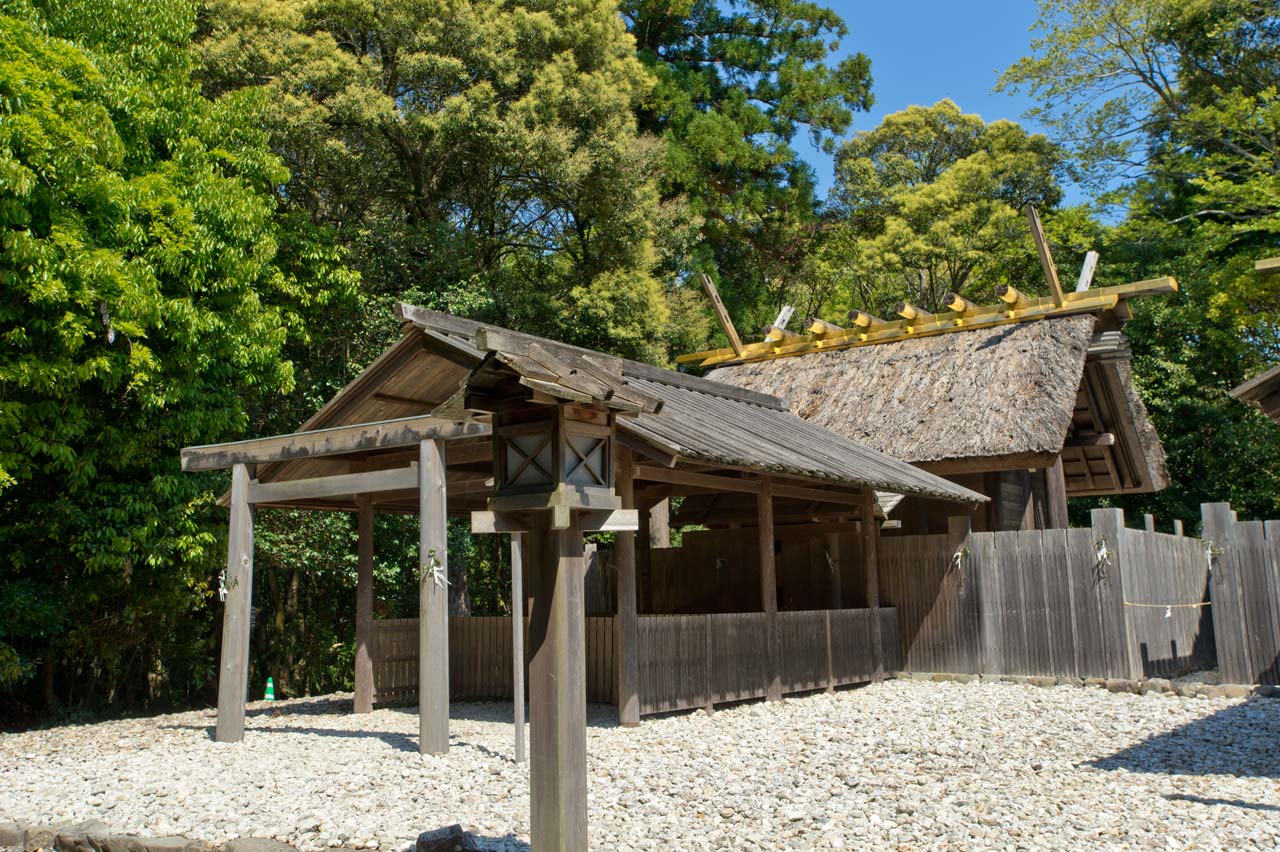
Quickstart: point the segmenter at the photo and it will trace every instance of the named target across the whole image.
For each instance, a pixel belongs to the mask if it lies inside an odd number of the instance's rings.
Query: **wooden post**
[[[615,641],[619,724],[630,727],[639,725],[639,700],[638,621],[636,571],[636,533],[628,531],[616,533],[617,609]],[[616,468],[616,491],[624,509],[635,508],[634,491],[634,458],[630,449],[619,445]]]
[[[358,506],[358,565],[355,620],[356,648],[354,671],[354,712],[359,714],[372,712],[374,687],[371,648],[373,628],[373,579],[374,545],[373,537],[374,517],[373,506],[369,495],[361,495],[357,498]]]
[[[842,608],[843,597],[842,592],[841,561],[839,538],[839,533],[826,533],[825,538],[825,546],[828,563],[828,608],[838,610]]]
[[[863,547],[863,561],[866,578],[865,583],[865,592],[867,607],[871,612],[872,624],[871,633],[872,655],[874,662],[873,682],[880,682],[884,679],[883,641],[879,608],[878,550],[879,529],[875,514],[875,492],[869,488],[864,491],[861,506],[861,532]]]
[[[1028,203],[1024,209],[1031,228],[1033,240],[1037,249],[1045,279],[1055,306],[1060,307],[1064,304],[1064,295],[1059,280],[1055,264],[1035,206]]]
[[[1219,670],[1225,682],[1249,683],[1262,666],[1255,667],[1251,655],[1246,608],[1240,581],[1241,555],[1236,552],[1240,542],[1237,531],[1238,515],[1227,502],[1201,504],[1202,537],[1209,551],[1207,558],[1211,559],[1210,582],[1211,606]]]
[[[585,568],[583,540],[579,520],[575,516],[566,530],[550,530],[543,526],[528,535],[546,540],[537,567],[538,580],[530,623],[531,658],[529,667],[531,760],[530,771],[531,813],[531,848],[543,852],[585,852],[587,848],[587,804],[584,574]]]
[[[1155,524],[1154,515],[1150,513],[1146,513],[1144,516],[1144,527],[1147,532],[1155,532]]]
[[[518,763],[525,762],[525,684],[524,617],[525,605],[523,588],[522,533],[511,533],[510,551],[511,555],[511,583],[513,682],[513,715],[515,734],[514,760]]]
[[[761,491],[757,497],[758,519],[758,541],[760,573],[761,607],[768,617],[767,636],[769,681],[766,696],[767,700],[778,700],[782,697],[776,578],[774,521],[773,510],[773,484],[771,476],[761,476]]]
[[[1184,536],[1184,526],[1183,521],[1179,519],[1175,519],[1173,522],[1173,535],[1180,537]]]
[[[232,469],[228,550],[225,584],[227,595],[224,607],[215,740],[219,742],[238,742],[243,740],[248,667],[253,569],[253,518],[248,496],[250,474],[245,464],[235,464]]]
[[[1044,480],[1046,499],[1046,529],[1065,529],[1069,527],[1066,482],[1063,461],[1060,454],[1056,459],[1054,465],[1046,469]]]
[[[420,535],[419,560],[420,566],[419,589],[419,752],[425,754],[444,754],[449,745],[448,600],[447,577],[447,534],[445,472],[442,446],[435,441],[427,440],[420,443],[419,480]]]
[[[1110,565],[1094,566],[1099,578],[1095,583],[1100,607],[1109,670],[1106,676],[1136,680],[1142,679],[1143,674],[1140,656],[1125,602],[1124,581],[1125,537],[1125,519],[1123,510],[1116,508],[1098,508],[1091,511],[1091,522],[1094,540],[1105,544]]]
[[[643,609],[648,613],[655,612],[652,577],[652,549],[650,543],[650,513],[653,503],[646,501],[637,504],[639,526],[634,538],[637,555],[637,595],[638,609]]]

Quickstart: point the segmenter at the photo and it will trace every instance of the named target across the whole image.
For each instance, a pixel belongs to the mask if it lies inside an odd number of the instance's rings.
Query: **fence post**
[[[1150,513],[1146,513],[1144,516],[1144,527],[1147,532],[1155,532],[1155,522],[1154,515]]]
[[[1183,521],[1176,519],[1173,522],[1173,535],[1180,537],[1184,536],[1184,528]]]
[[[1203,536],[1208,558],[1212,560],[1210,570],[1210,596],[1219,669],[1224,683],[1248,682],[1252,679],[1244,611],[1238,585],[1235,545],[1237,516],[1227,502],[1201,504]]]
[[[1097,591],[1107,650],[1109,676],[1139,680],[1142,676],[1142,668],[1125,602],[1124,583],[1125,541],[1125,520],[1123,510],[1115,508],[1098,508],[1091,511],[1091,523],[1094,539],[1100,555],[1095,567],[1094,587]],[[1105,546],[1105,559],[1101,557]]]

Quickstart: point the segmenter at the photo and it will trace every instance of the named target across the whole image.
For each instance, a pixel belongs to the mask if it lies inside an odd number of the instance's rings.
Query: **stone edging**
[[[1217,685],[1198,683],[1175,683],[1165,678],[1149,678],[1140,680],[1090,678],[1063,678],[1042,676],[986,675],[918,672],[897,672],[895,678],[912,681],[971,683],[1009,683],[1042,687],[1067,686],[1101,688],[1113,693],[1142,694],[1156,694],[1189,698],[1216,699],[1235,699],[1253,696],[1268,698],[1280,698],[1280,686],[1231,684]]]
[[[0,820],[0,849],[12,849],[26,852],[176,852],[298,852],[293,846],[269,838],[241,837],[220,845],[178,836],[150,837],[113,833],[103,822],[92,820],[79,823],[54,825]],[[415,852],[453,852],[457,850],[478,850],[474,836],[454,825],[420,834],[415,845]],[[357,852],[353,850],[335,849],[330,852]]]

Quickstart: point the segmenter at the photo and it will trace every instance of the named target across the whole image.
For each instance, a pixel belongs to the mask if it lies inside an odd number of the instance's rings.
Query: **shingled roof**
[[[987,498],[792,415],[781,398],[527,335],[498,330],[542,347],[550,356],[568,360],[589,358],[601,368],[619,374],[638,397],[662,402],[658,410],[642,410],[617,422],[620,436],[675,459],[870,487],[878,490],[969,502],[982,502]],[[425,334],[428,348],[443,350],[465,362],[479,363],[487,354],[482,347],[495,337],[494,327],[401,303],[395,310],[404,324]],[[303,428],[328,426],[324,410]]]

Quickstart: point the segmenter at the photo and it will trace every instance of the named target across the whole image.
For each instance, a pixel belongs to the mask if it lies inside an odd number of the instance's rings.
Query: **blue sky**
[[[1032,0],[827,0],[827,4],[842,16],[850,30],[837,57],[860,51],[871,57],[875,105],[869,114],[855,114],[853,130],[873,129],[883,117],[914,104],[929,105],[943,98],[951,98],[966,112],[977,113],[988,121],[1004,118],[1018,121],[1031,129],[1039,129],[1021,117],[1032,101],[1024,94],[1012,95],[993,92],[998,73],[1028,52],[1036,9]],[[832,182],[832,159],[813,149],[800,133],[794,143],[804,158],[815,166],[823,196]],[[1078,192],[1068,187],[1067,203],[1084,200]]]

